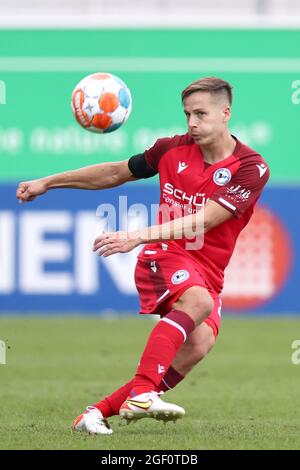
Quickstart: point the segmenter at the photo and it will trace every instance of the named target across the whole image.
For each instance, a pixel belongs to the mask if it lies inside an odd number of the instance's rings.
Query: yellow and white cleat
[[[119,412],[120,417],[127,420],[128,422],[146,417],[153,418],[157,420],[168,421],[175,421],[185,415],[185,410],[181,407],[175,404],[167,403],[160,399],[161,391],[160,393],[151,391],[149,392],[143,393],[134,397],[128,397],[125,402],[121,406]]]

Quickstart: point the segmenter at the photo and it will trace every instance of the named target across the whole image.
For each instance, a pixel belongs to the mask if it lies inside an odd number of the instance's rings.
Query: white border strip
[[[169,295],[170,290],[168,289],[157,299],[157,303],[161,301],[168,293]]]
[[[183,327],[174,321],[168,318],[163,317],[161,321],[163,321],[171,325],[176,328],[182,333],[184,338],[184,342],[186,341],[187,337],[186,333]]]
[[[219,201],[231,209],[235,211],[236,209],[237,208],[230,203],[221,197],[220,196]]]
[[[171,387],[169,386],[164,379],[163,377],[162,380],[162,381],[169,390],[173,387]]]
[[[177,57],[173,58],[167,57],[56,57],[22,57],[2,56],[0,59],[0,72],[78,72],[96,71],[141,72],[152,72],[187,73],[194,72],[198,74],[209,71],[218,72],[261,73],[300,73],[300,58],[266,58],[257,57],[247,58],[231,57],[225,58]]]
[[[229,14],[225,11],[219,10],[217,15],[207,14],[202,16],[200,7],[199,10],[189,14],[182,10],[162,12],[164,11],[145,10],[141,13],[128,12],[122,12],[107,14],[75,14],[64,12],[60,14],[47,13],[41,14],[21,14],[16,12],[13,14],[1,14],[0,19],[0,29],[7,29],[18,28],[25,29],[89,29],[94,28],[109,29],[113,28],[124,29],[143,29],[147,28],[184,29],[188,28],[199,29],[242,29],[246,28],[253,29],[300,29],[300,16],[298,12],[293,15],[261,15],[249,14],[239,15]]]

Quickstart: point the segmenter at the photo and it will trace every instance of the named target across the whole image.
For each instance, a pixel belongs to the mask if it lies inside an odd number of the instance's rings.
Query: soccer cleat
[[[164,392],[152,392],[143,393],[134,397],[128,397],[125,402],[120,406],[119,415],[128,422],[146,417],[150,417],[157,420],[170,421],[174,421],[185,416],[185,410],[177,405],[167,403],[160,399],[160,395]]]
[[[77,417],[73,424],[73,429],[78,431],[85,432],[91,434],[98,434],[109,435],[113,433],[113,432],[109,425],[107,421],[103,416],[101,412],[96,408],[92,406],[88,406],[85,412]]]

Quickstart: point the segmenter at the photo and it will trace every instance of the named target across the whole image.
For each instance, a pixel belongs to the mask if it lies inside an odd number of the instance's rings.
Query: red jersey
[[[184,135],[160,139],[143,154],[149,166],[160,174],[160,205],[166,204],[170,207],[178,207],[182,209],[187,205],[195,212],[202,208],[209,199],[216,202],[232,213],[233,217],[205,233],[203,248],[189,250],[185,248],[185,240],[172,240],[164,242],[173,252],[177,250],[185,250],[185,255],[193,258],[200,265],[201,271],[205,274],[209,287],[220,293],[223,287],[224,271],[232,255],[238,235],[247,224],[253,212],[254,207],[269,177],[269,169],[265,161],[259,154],[236,139],[236,146],[232,155],[214,164],[209,164],[205,162],[200,148],[189,135]],[[142,257],[144,250],[149,249],[149,244],[141,253]],[[183,216],[182,212],[177,215]]]

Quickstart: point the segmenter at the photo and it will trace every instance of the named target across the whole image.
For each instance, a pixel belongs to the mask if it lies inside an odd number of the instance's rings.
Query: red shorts
[[[140,308],[140,314],[158,314],[163,316],[170,312],[174,303],[188,288],[197,285],[206,288],[213,299],[214,303],[214,308],[210,315],[204,320],[213,330],[215,336],[217,336],[219,331],[221,319],[221,301],[218,294],[209,287],[201,270],[201,266],[180,252],[176,252],[161,248],[159,243],[151,245],[147,245],[139,256],[135,271],[135,281],[137,289],[139,293],[141,307]]]

